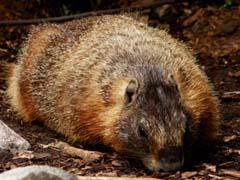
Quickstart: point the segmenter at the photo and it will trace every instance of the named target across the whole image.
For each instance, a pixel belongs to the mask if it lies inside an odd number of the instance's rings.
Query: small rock
[[[78,178],[76,176],[72,175],[61,169],[56,168],[48,166],[39,166],[35,165],[33,166],[21,167],[10,170],[0,174],[0,179],[9,180],[78,180]]]
[[[1,154],[1,149],[4,150],[25,150],[30,148],[30,144],[27,141],[17,134],[4,123],[0,120],[0,152]]]

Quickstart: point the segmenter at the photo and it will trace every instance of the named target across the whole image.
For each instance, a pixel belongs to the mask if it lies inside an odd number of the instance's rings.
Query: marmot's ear
[[[168,80],[171,82],[169,83],[176,84],[175,80],[172,74],[168,74]]]
[[[133,100],[133,99],[136,94],[136,92],[138,88],[138,84],[137,80],[133,79],[131,80],[130,80],[126,88],[125,95],[125,103],[126,105],[130,104]]]
[[[170,84],[170,85],[175,87],[178,92],[179,90],[179,89],[176,81],[173,75],[172,74],[168,74],[167,78]]]

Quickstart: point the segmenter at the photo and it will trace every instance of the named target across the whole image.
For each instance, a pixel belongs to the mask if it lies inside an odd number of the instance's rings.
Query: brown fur
[[[175,155],[183,145],[183,137],[186,127],[185,120],[187,116],[190,125],[189,136],[193,143],[198,139],[205,141],[214,139],[218,130],[219,118],[218,104],[212,89],[205,75],[196,64],[194,58],[187,47],[170,37],[166,32],[151,28],[126,16],[103,16],[101,17],[92,17],[59,25],[42,25],[33,29],[27,41],[24,45],[18,62],[9,81],[8,95],[14,108],[23,116],[25,121],[39,120],[49,127],[66,136],[72,141],[78,141],[91,144],[101,143],[112,147],[119,152],[135,156],[143,161],[146,166],[152,170],[162,169],[167,170],[173,170],[179,168],[179,164],[170,166],[159,163],[162,154],[168,149]],[[126,88],[131,80],[138,82],[132,95],[126,95]],[[142,120],[145,131],[141,131],[140,122]],[[132,99],[126,103],[128,96]],[[137,130],[140,129],[141,138]]]

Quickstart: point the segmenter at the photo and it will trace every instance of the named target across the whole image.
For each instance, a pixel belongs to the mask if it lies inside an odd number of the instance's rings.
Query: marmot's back
[[[99,142],[112,147],[116,150],[127,154],[133,151],[144,163],[149,169],[176,169],[183,163],[177,158],[178,163],[169,167],[156,160],[161,158],[152,154],[159,154],[160,150],[164,157],[166,147],[176,154],[183,145],[183,136],[189,123],[189,143],[194,143],[197,139],[208,140],[215,138],[218,126],[219,117],[216,99],[206,77],[196,64],[194,58],[186,47],[169,36],[166,32],[151,28],[128,17],[122,16],[103,16],[99,17],[92,17],[59,25],[45,25],[35,28],[31,33],[27,41],[23,46],[22,53],[10,79],[8,91],[13,106],[23,116],[26,121],[38,120],[43,122],[47,126],[65,135],[71,140],[85,142],[93,144]],[[144,144],[140,143],[142,137],[149,140]],[[138,148],[144,148],[139,156]]]

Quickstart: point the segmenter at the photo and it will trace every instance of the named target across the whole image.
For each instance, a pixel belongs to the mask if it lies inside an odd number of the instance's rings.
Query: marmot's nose
[[[170,168],[166,168],[166,169],[170,169],[174,170],[180,168],[182,166],[183,162],[183,148],[179,146],[169,146],[169,147],[162,149],[159,153],[159,159],[162,165],[165,166],[170,166]],[[179,167],[174,167],[177,166]],[[172,165],[172,169],[171,167]]]

